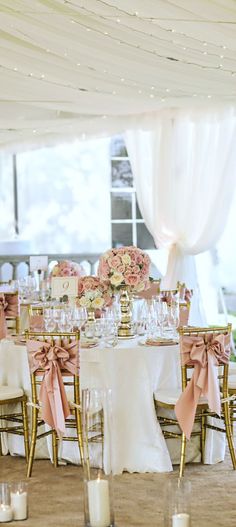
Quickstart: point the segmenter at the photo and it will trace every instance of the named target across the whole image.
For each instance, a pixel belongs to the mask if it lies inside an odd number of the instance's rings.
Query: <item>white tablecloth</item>
[[[98,348],[86,349],[81,349],[80,355],[81,377],[81,388],[94,387],[106,387],[112,389],[113,417],[113,471],[117,474],[125,470],[132,472],[163,472],[172,470],[171,457],[174,462],[179,461],[179,448],[178,441],[172,440],[168,442],[168,449],[157,420],[153,400],[153,393],[158,388],[169,386],[171,387],[180,386],[179,346],[140,346],[135,339],[120,341],[118,347],[102,349]],[[30,378],[26,347],[5,339],[0,342],[0,382],[22,387],[30,398]],[[205,457],[206,463],[212,463],[220,461],[224,458],[224,434],[208,431],[207,436]],[[62,458],[72,462],[79,463],[78,445],[74,442],[63,442]],[[22,438],[8,435],[4,448],[8,448],[11,454],[23,454],[23,445]],[[187,460],[199,461],[198,437],[188,445]],[[48,454],[49,441],[39,440],[37,448],[37,457],[43,457]]]

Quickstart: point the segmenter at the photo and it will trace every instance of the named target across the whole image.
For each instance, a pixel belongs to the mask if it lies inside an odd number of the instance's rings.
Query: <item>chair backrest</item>
[[[5,315],[7,327],[7,330],[8,334],[14,333],[15,334],[19,334],[20,330],[20,311],[19,296],[18,291],[16,292],[10,292],[4,293],[5,301],[6,299],[7,306],[5,310]]]
[[[31,370],[37,371],[39,369],[41,371],[46,369],[40,365],[39,368],[34,368],[32,356],[37,348],[40,349],[40,346],[44,344],[44,343],[53,347],[65,348],[65,349],[73,343],[77,344],[76,345],[76,367],[77,369],[76,374],[78,374],[79,368],[79,349],[80,331],[68,332],[54,332],[38,331],[26,330],[25,333],[28,355]],[[35,343],[35,346],[30,346],[28,342]],[[61,371],[64,371],[63,367]]]
[[[43,306],[40,306],[29,304],[28,309],[29,331],[43,331],[44,329],[43,309]]]
[[[228,399],[228,365],[230,354],[230,348],[231,324],[223,327],[219,326],[210,328],[187,328],[179,327],[180,341],[181,364],[182,386],[182,392],[175,406],[175,413],[179,424],[184,434],[189,439],[193,429],[198,404],[206,404],[209,412],[214,416],[221,416],[222,410],[222,395],[224,400]],[[191,376],[189,369],[192,369]]]
[[[181,370],[182,382],[182,390],[185,389],[189,380],[188,370],[194,368],[195,364],[200,360],[205,360],[203,355],[200,356],[201,352],[209,350],[211,345],[214,356],[215,365],[222,367],[218,369],[218,379],[223,380],[222,387],[222,391],[225,396],[227,396],[228,390],[228,366],[230,354],[230,343],[232,327],[232,323],[225,326],[203,327],[186,327],[180,326],[178,330],[180,337]],[[222,348],[222,354],[218,353],[217,347],[217,343],[219,343],[219,347]]]
[[[187,302],[180,302],[179,305],[179,326],[188,326],[189,317],[191,301]]]
[[[42,419],[61,434],[65,433],[65,419],[70,415],[70,411],[65,388],[67,386],[73,387],[73,399],[78,406],[80,402],[79,365],[79,341],[80,335],[79,331],[67,333],[67,332],[62,333],[56,332],[51,333],[45,332],[36,332],[25,330],[26,341],[30,371],[31,371],[32,400],[35,405],[42,403]],[[39,396],[37,389],[40,386]]]
[[[139,293],[135,293],[134,297],[137,298],[148,300],[152,298],[154,296],[159,295],[160,291],[160,285],[161,279],[157,279],[150,281],[150,285],[147,290],[142,291]]]

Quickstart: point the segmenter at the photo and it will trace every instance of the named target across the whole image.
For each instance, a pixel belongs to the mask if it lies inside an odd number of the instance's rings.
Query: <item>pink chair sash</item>
[[[8,305],[4,294],[2,293],[0,293],[0,339],[2,339],[6,337],[7,333],[7,327],[5,313],[7,306]]]
[[[183,303],[179,304],[179,325],[182,326],[186,326],[188,325],[189,315],[189,304],[185,304]]]
[[[145,290],[141,291],[140,293],[136,293],[136,296],[139,298],[148,300],[153,298],[151,297],[159,294],[159,284],[156,282],[153,283],[151,282],[149,287]]]
[[[19,316],[19,298],[18,294],[15,294],[5,293],[5,297],[7,304],[5,311],[5,316],[8,317],[15,317]]]
[[[6,337],[7,335],[7,328],[6,317],[13,318],[14,318],[19,315],[19,303],[18,294],[0,293],[0,340]]]
[[[42,404],[42,417],[44,421],[57,431],[59,438],[65,434],[65,420],[71,413],[67,399],[61,371],[65,370],[74,375],[78,372],[78,342],[73,342],[69,344],[63,344],[63,347],[47,342],[32,340],[28,340],[27,344],[31,373],[42,368],[45,372],[41,385],[39,395],[39,399]]]
[[[29,318],[29,327],[31,331],[43,331],[44,329],[44,322],[43,315],[31,315]]]
[[[228,364],[230,353],[230,336],[221,334],[217,336],[209,334],[205,340],[203,336],[186,336],[182,337],[182,344],[181,355],[182,365],[194,366],[194,372],[184,391],[177,402],[175,407],[175,411],[180,427],[188,439],[190,439],[197,407],[201,395],[206,396],[210,410],[220,415],[221,411],[220,393],[218,377],[218,366],[224,364]]]

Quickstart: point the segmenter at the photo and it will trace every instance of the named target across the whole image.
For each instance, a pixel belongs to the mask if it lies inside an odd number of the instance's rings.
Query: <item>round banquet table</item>
[[[118,475],[124,471],[133,472],[167,472],[172,470],[172,463],[179,462],[179,441],[173,440],[168,440],[168,446],[163,436],[156,416],[153,399],[153,394],[158,388],[171,387],[180,387],[180,370],[179,345],[155,346],[140,345],[137,339],[121,340],[116,347],[108,348],[97,347],[80,350],[80,377],[81,389],[95,387],[110,388],[112,392],[112,411],[113,415],[112,436],[113,472]],[[3,339],[0,343],[0,384],[8,384],[23,388],[31,400],[30,377],[26,346],[17,344],[9,339]],[[214,463],[223,460],[225,451],[225,439],[223,434],[207,430],[205,458],[205,463]],[[11,435],[4,434],[3,449],[4,453],[9,452],[13,455],[23,455],[23,438]],[[77,442],[64,442],[60,453],[61,457],[69,462],[80,463],[78,447]],[[48,437],[37,442],[36,457],[51,457],[51,441]],[[188,443],[187,461],[200,461],[199,452],[198,437]]]

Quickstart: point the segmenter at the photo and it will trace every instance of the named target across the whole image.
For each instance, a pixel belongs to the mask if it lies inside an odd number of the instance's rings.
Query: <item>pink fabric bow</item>
[[[6,317],[15,317],[19,315],[19,307],[18,294],[2,293],[0,293],[0,339],[6,338],[7,334],[7,328]]]
[[[5,312],[7,308],[8,304],[6,300],[5,295],[2,293],[0,293],[0,339],[2,339],[6,337],[7,333],[7,327],[5,315]]]
[[[27,340],[27,348],[30,360],[31,373],[42,368],[45,372],[39,394],[39,399],[42,404],[42,417],[44,421],[57,431],[59,438],[65,434],[65,420],[71,413],[67,399],[64,385],[61,370],[65,370],[74,375],[78,372],[78,342],[73,342],[62,347],[58,345],[53,345],[47,342]]]
[[[221,411],[220,392],[218,378],[218,371],[217,367],[222,364],[227,364],[229,360],[230,350],[230,336],[221,335],[216,336],[208,335],[206,342],[202,336],[182,337],[182,346],[181,355],[182,365],[194,365],[194,371],[192,377],[184,391],[177,402],[175,407],[175,411],[180,427],[188,439],[190,439],[197,407],[201,395],[206,396],[210,410],[220,415]]]
[[[43,315],[31,315],[29,319],[29,326],[31,331],[43,331],[44,327],[44,322]]]
[[[7,303],[7,305],[5,311],[5,315],[8,317],[15,317],[19,316],[19,298],[18,294],[6,293],[5,294],[5,299]]]
[[[182,326],[186,326],[188,325],[189,315],[189,305],[187,304],[180,304],[179,307],[179,325]]]

